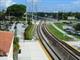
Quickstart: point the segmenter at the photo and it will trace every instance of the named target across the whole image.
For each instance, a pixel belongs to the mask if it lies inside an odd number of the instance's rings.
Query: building
[[[13,60],[13,42],[14,36],[12,32],[10,32],[0,31],[0,60]]]
[[[75,20],[77,18],[73,16],[68,16],[67,19],[70,20]]]

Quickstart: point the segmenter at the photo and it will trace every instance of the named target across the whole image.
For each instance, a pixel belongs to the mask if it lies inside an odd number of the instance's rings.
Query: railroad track
[[[38,35],[41,40],[41,41],[46,49],[50,55],[51,55],[52,59],[57,60],[80,60],[80,56],[79,52],[75,51],[77,50],[72,50],[72,48],[68,45],[67,44],[60,41],[54,36],[52,36],[52,34],[48,32],[45,24],[41,24],[41,22],[39,26],[38,25],[37,31]]]

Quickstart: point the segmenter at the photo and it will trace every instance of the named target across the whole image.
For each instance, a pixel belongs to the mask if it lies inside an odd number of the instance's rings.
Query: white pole
[[[28,11],[27,6],[28,8],[27,4],[27,0],[25,0],[26,6],[26,24],[27,22],[27,9]]]
[[[34,4],[33,0],[32,1],[32,22],[33,20],[33,2]]]

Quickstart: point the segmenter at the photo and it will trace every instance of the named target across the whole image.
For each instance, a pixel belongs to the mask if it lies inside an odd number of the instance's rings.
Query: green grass
[[[80,36],[76,35],[72,35],[74,36],[79,39],[80,39]]]
[[[13,48],[14,48],[14,52],[18,51],[19,49],[19,38],[18,37],[14,37]]]
[[[68,41],[72,39],[67,36],[64,36],[64,34],[60,32],[50,24],[49,24],[47,28],[49,32],[53,34],[54,36],[55,34],[55,38],[56,36],[59,40]]]
[[[66,24],[63,23],[55,23],[55,25],[59,28],[63,30],[63,26]]]
[[[24,35],[24,39],[27,40],[31,40],[33,38],[34,30],[34,25],[32,24],[28,26],[25,30]]]
[[[63,26],[67,24],[61,23],[55,23],[56,26],[61,29],[64,30],[63,27]],[[77,38],[80,39],[80,36],[71,34],[69,35],[72,35]]]

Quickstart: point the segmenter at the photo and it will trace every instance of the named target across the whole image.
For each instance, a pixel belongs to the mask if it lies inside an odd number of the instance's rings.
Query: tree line
[[[49,13],[45,12],[38,12],[33,14],[37,14],[37,16],[44,17],[51,17],[52,18],[62,20],[60,19],[67,20],[68,15],[69,16],[73,16],[78,19],[80,19],[80,12],[62,12],[54,13],[56,12],[52,13],[54,12]]]

